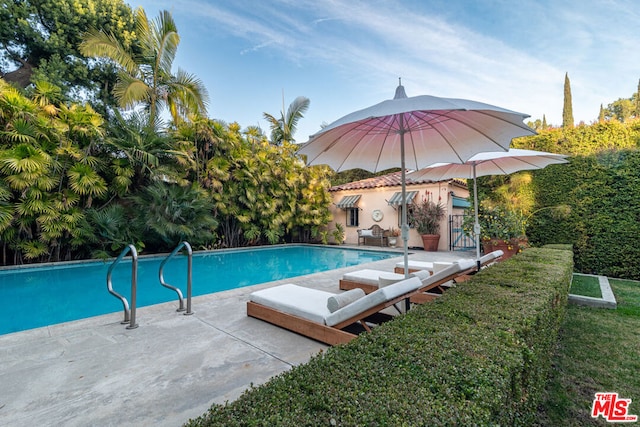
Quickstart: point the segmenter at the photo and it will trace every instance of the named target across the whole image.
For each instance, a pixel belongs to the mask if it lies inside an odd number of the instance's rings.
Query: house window
[[[348,208],[346,209],[345,209],[347,217],[347,226],[354,227],[360,226],[359,225],[359,209],[357,208]]]
[[[412,212],[414,207],[413,204],[411,204],[407,206],[407,222],[409,226],[409,228],[415,228],[414,224],[412,222]],[[402,224],[402,211],[403,207],[398,205],[397,209],[398,215],[398,227],[400,228]]]

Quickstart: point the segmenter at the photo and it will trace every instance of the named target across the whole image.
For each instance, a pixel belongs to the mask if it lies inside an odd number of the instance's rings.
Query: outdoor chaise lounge
[[[371,330],[368,321],[379,323],[374,317],[382,310],[414,295],[419,292],[422,284],[419,278],[413,277],[385,287],[366,295],[360,289],[337,294],[291,284],[287,284],[265,289],[252,293],[247,304],[247,315],[260,319],[330,345],[345,343],[356,337],[356,333],[345,329],[357,324],[366,330]]]
[[[408,265],[410,274],[411,273],[422,270],[426,270],[432,272],[439,266],[444,266],[451,263],[443,262],[431,262],[425,261],[409,260]],[[503,255],[503,250],[497,250],[484,255],[480,258],[481,268],[495,262]],[[404,270],[404,262],[398,262],[395,266],[394,273],[403,274]]]
[[[415,303],[421,303],[432,300],[441,294],[448,288],[451,281],[472,271],[475,267],[475,261],[470,259],[463,259],[452,263],[439,271],[432,274],[427,271],[417,271],[411,274],[412,277],[418,277],[422,282],[419,292],[412,297],[411,301]],[[344,274],[339,284],[340,289],[344,290],[357,289],[361,289],[366,293],[374,292],[379,289],[383,289],[390,283],[404,279],[404,275],[377,270],[364,269]]]

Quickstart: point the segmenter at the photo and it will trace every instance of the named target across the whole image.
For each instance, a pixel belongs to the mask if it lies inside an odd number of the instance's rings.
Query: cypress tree
[[[599,112],[598,121],[599,123],[603,123],[605,120],[605,112],[602,104],[601,103]]]
[[[543,130],[547,129],[548,125],[547,126],[546,115],[543,114],[542,125],[542,130]]]
[[[565,75],[564,90],[564,95],[563,118],[563,128],[570,127],[574,127],[574,121],[572,109],[572,101],[570,83],[567,72]]]

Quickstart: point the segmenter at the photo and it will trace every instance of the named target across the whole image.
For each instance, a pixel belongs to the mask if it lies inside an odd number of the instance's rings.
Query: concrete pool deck
[[[392,271],[395,264],[402,259],[402,251],[398,249],[398,256],[385,260],[193,298],[193,315],[187,316],[176,312],[177,302],[138,308],[137,315],[138,328],[129,330],[121,324],[122,312],[0,336],[0,425],[21,426],[178,426],[205,413],[212,404],[236,400],[248,387],[262,384],[272,377],[308,360],[328,346],[245,315],[248,294],[256,290],[284,283],[294,283],[338,293],[338,281],[345,272],[368,268]],[[466,251],[444,252],[426,252],[420,250],[411,252],[410,259],[432,261],[451,261],[461,258],[475,258],[474,253]],[[28,310],[28,301],[22,301],[23,306]]]

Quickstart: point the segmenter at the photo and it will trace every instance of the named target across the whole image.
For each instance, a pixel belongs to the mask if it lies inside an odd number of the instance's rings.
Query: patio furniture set
[[[408,300],[416,305],[435,300],[457,282],[467,280],[469,276],[478,271],[476,260],[462,259],[452,263],[435,263],[421,265],[425,269],[417,269],[406,278],[403,274],[367,269],[345,274],[339,285],[345,292],[338,294],[291,284],[286,284],[253,292],[247,304],[247,315],[260,319],[327,344],[334,345],[349,342],[361,332],[366,331],[383,322],[392,319],[393,315],[381,312],[389,307],[402,314],[399,303]],[[487,255],[481,260],[483,268],[499,260],[502,255],[502,250]],[[414,262],[414,268],[419,266]]]

